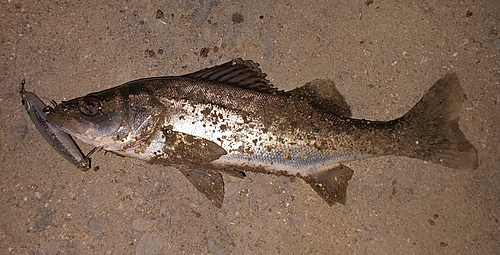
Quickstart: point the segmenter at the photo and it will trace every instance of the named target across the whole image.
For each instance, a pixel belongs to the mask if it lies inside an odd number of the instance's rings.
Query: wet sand
[[[78,1],[53,2],[9,1],[0,2],[1,28],[0,131],[0,254],[496,254],[500,249],[500,134],[498,126],[500,122],[500,6],[494,2],[457,1],[404,3],[397,1],[279,1],[259,4],[210,0],[186,3],[127,1],[82,3]],[[177,169],[147,163],[102,152],[97,153],[91,158],[98,171],[81,172],[53,151],[34,127],[25,111],[18,93],[22,79],[26,79],[26,89],[35,93],[46,102],[67,100],[143,77],[183,74],[225,62],[238,57],[258,61],[272,83],[281,89],[290,90],[315,79],[331,79],[352,108],[353,117],[374,120],[387,120],[399,117],[411,108],[434,82],[448,72],[457,72],[465,92],[460,127],[479,153],[479,168],[474,171],[459,171],[413,159],[389,156],[357,161],[348,164],[355,172],[349,186],[346,205],[329,206],[301,179],[249,173],[244,180],[225,175],[226,191],[224,204],[219,210],[191,185]],[[81,144],[85,152],[91,150],[89,146]]]

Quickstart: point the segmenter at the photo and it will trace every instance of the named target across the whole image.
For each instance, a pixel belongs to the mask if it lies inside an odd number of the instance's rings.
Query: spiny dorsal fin
[[[297,88],[287,92],[286,93],[294,97],[296,97],[306,101],[315,108],[326,113],[328,113],[347,118],[351,117],[351,110],[349,106],[346,102],[344,98],[336,88],[334,82],[330,80],[324,79],[318,79],[307,83],[303,86]]]
[[[268,76],[260,70],[259,64],[250,60],[242,60],[241,57],[217,66],[200,70],[196,72],[184,75],[186,77],[195,78],[210,81],[219,82],[255,91],[272,94],[283,93],[276,88],[264,77]]]

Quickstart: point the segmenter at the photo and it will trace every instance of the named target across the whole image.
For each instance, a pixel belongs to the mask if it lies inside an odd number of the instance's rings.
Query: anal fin
[[[320,172],[313,173],[303,178],[306,182],[310,184],[313,189],[331,206],[337,203],[341,203],[345,205],[346,201],[346,195],[348,183],[354,173],[353,170],[343,165],[340,165],[329,170]]]
[[[189,181],[195,186],[197,190],[204,194],[213,204],[219,208],[221,208],[223,203],[224,195],[224,184],[222,174],[212,170],[190,169],[185,169],[181,168],[180,170]]]

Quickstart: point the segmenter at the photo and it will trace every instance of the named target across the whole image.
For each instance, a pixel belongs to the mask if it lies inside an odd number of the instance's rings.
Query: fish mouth
[[[48,122],[60,129],[64,132],[80,140],[85,143],[93,145],[95,147],[102,147],[106,150],[112,150],[110,151],[120,150],[124,142],[116,139],[116,132],[120,130],[120,127],[103,125],[100,125],[84,118],[80,118],[79,116],[71,116],[71,114],[65,114],[65,111],[60,112],[54,111],[48,112],[46,118]]]
[[[62,115],[52,111],[49,111],[46,116],[47,121],[53,125],[59,128],[70,135],[77,137],[84,140],[89,140],[87,136],[86,136],[92,128],[94,124],[88,121],[81,119],[83,120],[76,119],[68,116]]]

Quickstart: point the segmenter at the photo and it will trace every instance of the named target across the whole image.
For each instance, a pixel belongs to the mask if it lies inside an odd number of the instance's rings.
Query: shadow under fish
[[[152,163],[178,167],[194,186],[208,197],[216,206],[221,207],[224,196],[224,185],[221,172],[242,176],[245,171],[302,177],[329,205],[346,202],[346,190],[353,171],[341,163],[384,155],[395,155],[416,158],[451,168],[470,170],[477,168],[477,151],[465,137],[458,125],[463,91],[456,73],[449,73],[435,83],[412,109],[402,117],[388,121],[374,121],[351,118],[350,109],[331,81],[316,80],[296,89],[286,92],[278,90],[265,77],[257,63],[248,60],[236,59],[224,64],[181,76],[154,77],[131,81],[120,86],[93,93],[59,104],[47,114],[47,120],[65,132],[89,144],[123,156],[146,160]]]

